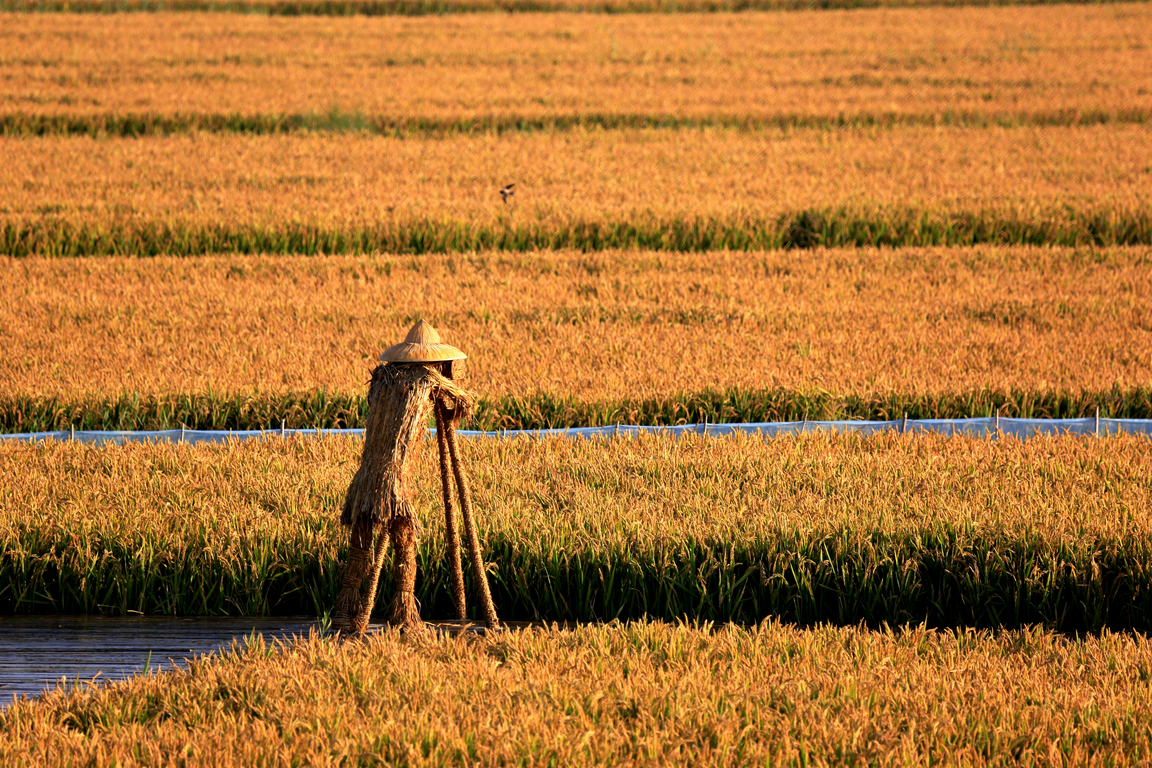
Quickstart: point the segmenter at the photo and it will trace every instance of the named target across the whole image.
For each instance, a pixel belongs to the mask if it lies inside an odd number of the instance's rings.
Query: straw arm
[[[474,407],[477,397],[475,393],[464,389],[450,379],[445,377],[436,371],[429,369],[434,392],[433,397],[444,405],[446,412],[451,414],[451,421],[458,423],[470,419],[474,413]]]

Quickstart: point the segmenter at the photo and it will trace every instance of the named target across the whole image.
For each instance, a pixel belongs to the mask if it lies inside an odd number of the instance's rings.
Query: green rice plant
[[[70,401],[60,398],[14,398],[3,405],[0,430],[12,432],[66,429],[136,430],[205,429],[272,430],[285,426],[291,428],[362,428],[367,418],[367,401],[362,397],[331,394],[322,390],[312,393],[294,393],[279,395],[218,395],[211,392],[201,395],[143,396],[135,393],[113,398]]]
[[[771,616],[798,623],[1012,627],[1041,624],[1065,631],[1152,627],[1149,442],[1142,438],[1036,438],[1028,441],[888,436],[811,436],[767,441],[750,436],[722,439],[517,440],[468,442],[466,447],[494,598],[504,619],[589,621],[649,617],[754,623]],[[328,437],[194,447],[160,444],[98,448],[64,442],[0,446],[0,612],[139,612],[187,615],[321,613],[333,604],[347,535],[337,524],[339,507],[358,458],[359,440]],[[451,602],[434,471],[427,450],[419,460],[417,509],[428,534],[421,540],[417,596],[428,618],[450,615]],[[380,595],[388,595],[391,583],[385,575]]]
[[[589,401],[543,393],[481,399],[468,429],[487,431],[589,427],[622,424],[661,426],[708,422],[713,424],[788,421],[922,419],[985,417],[999,415],[1008,418],[1083,418],[1099,414],[1105,418],[1152,419],[1152,387],[1116,388],[1104,392],[1047,390],[1041,391],[983,389],[956,393],[914,394],[836,395],[827,391],[759,390],[734,389],[677,394],[620,401]],[[0,396],[0,433],[47,432],[73,429],[142,431],[179,429],[212,430],[344,429],[365,427],[367,416],[366,397],[320,391],[312,392],[267,394],[216,394],[142,395],[134,392],[116,397]]]
[[[1138,107],[1129,109],[1075,109],[991,114],[975,111],[948,111],[941,113],[905,113],[865,112],[830,115],[795,113],[771,115],[713,115],[693,116],[638,113],[590,113],[538,115],[492,115],[446,118],[421,116],[398,117],[347,112],[335,108],[324,113],[231,113],[123,113],[67,114],[12,112],[0,113],[0,136],[73,136],[133,138],[195,132],[263,135],[308,132],[361,133],[395,137],[437,138],[455,135],[477,135],[585,130],[633,130],[656,129],[696,130],[720,128],[750,131],[811,129],[815,130],[893,128],[912,126],[943,126],[972,128],[1046,126],[1064,127],[1131,124],[1142,125],[1150,121],[1150,111]]]
[[[552,221],[486,224],[447,220],[424,220],[342,228],[302,223],[255,225],[187,225],[176,222],[88,223],[49,218],[0,222],[0,254],[17,257],[190,256],[225,253],[310,255],[385,252],[399,254],[461,253],[563,249],[591,252],[624,249],[687,252],[866,247],[971,246],[976,244],[1066,246],[1120,246],[1152,244],[1152,220],[1146,211],[1079,211],[1041,212],[1032,217],[997,211],[938,213],[908,209],[866,211],[844,208],[832,210],[804,210],[764,220],[753,218],[721,219],[686,216],[666,219],[641,217],[624,220]]]

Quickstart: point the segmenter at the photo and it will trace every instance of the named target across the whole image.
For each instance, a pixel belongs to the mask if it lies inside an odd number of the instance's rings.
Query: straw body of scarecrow
[[[420,528],[410,498],[411,471],[425,438],[429,408],[435,414],[445,515],[447,548],[456,619],[466,619],[465,593],[456,507],[458,503],[485,624],[492,629],[498,625],[481,555],[466,472],[462,466],[456,431],[458,423],[472,414],[473,396],[453,382],[467,356],[457,348],[442,343],[433,327],[421,319],[409,332],[405,341],[386,350],[380,357],[382,364],[373,370],[369,392],[369,413],[361,465],[351,481],[340,520],[350,531],[350,550],[333,616],[333,628],[348,632],[365,632],[376,600],[376,591],[387,543],[393,546],[396,592],[387,616],[388,624],[412,630],[424,628],[414,594]]]

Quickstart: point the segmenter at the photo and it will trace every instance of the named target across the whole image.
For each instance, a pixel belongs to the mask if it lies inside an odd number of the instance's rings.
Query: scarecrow
[[[433,327],[421,319],[409,332],[403,342],[387,349],[379,358],[384,362],[373,370],[369,391],[369,413],[361,464],[350,484],[340,522],[350,529],[350,550],[332,620],[335,630],[362,633],[368,628],[387,541],[393,545],[396,592],[387,616],[387,623],[410,630],[424,629],[414,594],[419,523],[414,513],[409,493],[411,470],[423,442],[429,408],[434,411],[445,515],[447,549],[456,619],[465,619],[465,595],[456,502],[459,506],[485,625],[496,629],[498,621],[486,578],[467,479],[459,454],[457,425],[472,414],[473,396],[453,382],[462,373],[465,353],[443,342]]]

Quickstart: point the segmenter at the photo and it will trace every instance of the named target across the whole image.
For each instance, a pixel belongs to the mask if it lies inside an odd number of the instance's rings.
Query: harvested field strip
[[[361,643],[341,643],[313,636],[285,646],[254,638],[219,656],[196,660],[187,669],[78,692],[54,691],[40,700],[20,702],[0,714],[0,761],[65,766],[115,760],[122,764],[167,764],[189,753],[207,764],[321,765],[355,761],[394,765],[451,765],[469,762],[498,765],[795,765],[886,764],[977,765],[1011,763],[1138,764],[1150,758],[1149,642],[1143,636],[1115,634],[1076,639],[1036,630],[997,633],[819,627],[806,631],[770,622],[749,630],[637,623],[614,626],[525,631],[491,638],[413,640],[390,632]]]
[[[698,409],[715,420],[753,414],[772,419],[801,415],[848,416],[918,414],[984,415],[1001,406],[1005,415],[1089,416],[1098,404],[1105,415],[1139,417],[1145,411],[1152,364],[1152,249],[980,248],[780,251],[699,255],[634,251],[425,256],[40,259],[0,259],[0,376],[6,424],[69,426],[85,412],[104,412],[124,426],[186,417],[203,426],[281,417],[310,427],[352,417],[377,357],[423,316],[469,355],[466,384],[480,392],[488,419],[519,425],[700,419]],[[265,403],[280,403],[284,412],[265,411]]]
[[[945,419],[1000,415],[1009,418],[1083,418],[1099,413],[1102,418],[1152,419],[1152,386],[1128,390],[1115,389],[1106,392],[1012,391],[981,390],[951,394],[911,395],[835,396],[828,392],[742,391],[683,393],[643,400],[616,402],[586,402],[545,393],[478,401],[475,417],[464,427],[483,431],[605,426],[616,424],[659,426],[698,423],[723,423],[816,420],[891,420],[906,416],[911,419]],[[0,433],[44,432],[66,430],[164,430],[184,428],[199,430],[264,430],[308,428],[332,429],[365,428],[368,404],[364,396],[330,394],[324,391],[270,395],[122,395],[116,398],[67,400],[57,397],[0,396]]]
[[[672,114],[585,113],[539,116],[495,115],[443,119],[414,117],[404,118],[333,111],[321,114],[255,114],[149,113],[68,115],[15,112],[0,114],[0,136],[53,136],[126,137],[165,136],[187,132],[236,133],[259,135],[311,132],[359,133],[404,138],[418,137],[439,138],[455,135],[525,133],[575,130],[669,129],[692,130],[723,128],[750,131],[801,129],[890,128],[917,126],[974,128],[1057,127],[1133,124],[1142,125],[1152,122],[1152,110],[1138,108],[1109,111],[1095,109],[1025,112],[940,112],[926,113],[783,114],[757,117],[726,115],[688,117]]]
[[[1035,438],[1027,442],[885,435],[870,439],[815,436],[767,441],[742,436],[724,440],[494,441],[466,445],[495,597],[505,618],[573,620],[653,617],[755,622],[771,615],[798,622],[878,622],[1014,627],[1037,622],[1062,629],[1152,628],[1152,453],[1145,438]],[[358,459],[359,440],[328,438],[204,447],[141,445],[99,449],[73,444],[0,446],[0,552],[0,611],[225,614],[320,612],[333,604],[344,535],[336,526],[337,510]],[[429,531],[421,545],[418,596],[428,616],[447,615],[450,604],[432,456],[426,450],[419,468],[418,512]]]
[[[34,223],[0,225],[0,254],[14,257],[193,256],[230,253],[299,255],[385,253],[411,255],[497,251],[529,252],[554,248],[587,252],[628,249],[687,252],[812,248],[948,246],[986,244],[1004,245],[1097,246],[1152,245],[1152,213],[1145,211],[1047,211],[1031,217],[993,211],[959,212],[951,215],[912,210],[872,211],[803,210],[763,221],[753,218],[726,220],[687,217],[668,220],[640,217],[621,220],[551,222],[489,227],[464,220],[399,222],[375,227],[334,228],[305,224],[238,226],[150,222],[85,226],[50,218]]]
[[[0,110],[44,115],[193,114],[321,115],[382,116],[402,122],[518,118],[622,114],[773,119],[780,114],[836,119],[841,115],[987,115],[992,123],[1006,114],[1147,114],[1152,108],[1152,7],[1145,3],[1031,7],[888,9],[826,12],[713,14],[477,14],[447,18],[274,18],[237,14],[13,14],[0,17]]]

